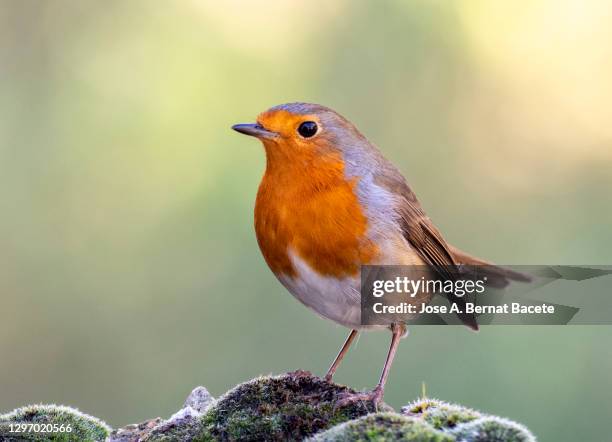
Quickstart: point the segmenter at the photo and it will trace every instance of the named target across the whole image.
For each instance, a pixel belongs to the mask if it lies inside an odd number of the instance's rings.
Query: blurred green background
[[[230,131],[232,123],[253,121],[260,110],[288,101],[320,102],[347,116],[402,169],[430,215],[451,243],[488,259],[507,264],[612,264],[612,27],[612,5],[605,1],[436,1],[162,1],[0,0],[0,411],[37,401],[74,405],[117,426],[175,412],[194,385],[206,385],[215,396],[254,376],[300,368],[323,374],[347,331],[313,315],[282,288],[267,268],[256,245],[252,217],[256,189],[265,165],[260,143]],[[416,397],[426,381],[428,394],[524,422],[543,440],[598,441],[609,439],[612,380],[611,327],[560,327],[485,327],[478,335],[458,327],[416,327],[403,343],[391,374],[386,399],[397,407]],[[338,373],[337,380],[359,388],[374,386],[387,351],[388,333],[364,334]]]

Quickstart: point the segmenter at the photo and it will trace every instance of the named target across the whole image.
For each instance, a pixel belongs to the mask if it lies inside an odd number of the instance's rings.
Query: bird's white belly
[[[296,272],[295,276],[279,275],[278,279],[299,301],[323,317],[344,326],[355,329],[367,329],[386,328],[382,325],[361,325],[361,275],[341,278],[322,275],[312,268],[295,251],[289,250],[289,254]],[[377,264],[414,265],[423,263],[410,249],[403,238],[399,239],[386,238],[383,242],[382,253],[383,258]]]
[[[361,319],[360,276],[340,278],[321,275],[312,268],[296,254],[290,251],[290,256],[297,274],[292,277],[284,275],[279,276],[280,281],[298,300],[321,316],[344,326],[352,328],[362,328]]]

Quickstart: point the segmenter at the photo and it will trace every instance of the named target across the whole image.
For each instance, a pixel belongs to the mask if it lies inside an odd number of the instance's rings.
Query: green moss
[[[81,442],[104,441],[110,433],[110,429],[105,423],[98,419],[82,413],[75,409],[63,406],[51,405],[29,405],[0,416],[0,440],[8,442],[37,441],[69,442],[76,441]],[[70,432],[37,433],[28,431],[17,433],[10,431],[10,424],[55,424],[59,426],[70,427]]]
[[[406,405],[401,408],[401,413],[407,416],[417,415],[421,415],[425,411],[431,408],[436,408],[445,405],[450,405],[449,403],[435,399],[429,398],[421,398],[410,403]]]
[[[299,371],[275,377],[262,377],[237,386],[218,399],[201,418],[203,430],[198,439],[203,441],[214,440],[299,440],[338,424],[376,411],[372,403],[358,402],[339,407],[338,402],[345,394],[355,392],[347,387],[331,384],[306,372]],[[378,407],[386,411],[392,409],[384,404]]]
[[[457,442],[535,442],[536,440],[533,434],[525,427],[515,422],[502,418],[491,416],[487,416],[458,426],[450,432],[455,436]]]
[[[460,424],[478,419],[483,416],[478,412],[468,408],[433,399],[426,398],[414,402],[402,408],[402,414],[406,416],[418,417],[431,425],[437,429],[451,429]]]
[[[394,413],[375,413],[338,425],[311,438],[309,442],[316,442],[383,441],[390,442],[395,441],[418,442],[453,442],[454,438],[449,435],[435,429],[430,425],[416,418],[407,417]]]

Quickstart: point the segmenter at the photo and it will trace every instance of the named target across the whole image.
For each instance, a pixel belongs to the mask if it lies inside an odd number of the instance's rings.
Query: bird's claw
[[[344,407],[358,402],[371,403],[378,409],[378,405],[381,403],[383,395],[383,390],[379,388],[372,389],[374,390],[364,392],[344,393],[341,397],[337,403],[337,407]]]

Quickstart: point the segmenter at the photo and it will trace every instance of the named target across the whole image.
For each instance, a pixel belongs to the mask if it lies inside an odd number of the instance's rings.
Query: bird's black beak
[[[240,133],[247,135],[256,137],[262,139],[270,139],[275,138],[279,135],[275,132],[269,131],[264,128],[258,124],[237,124],[232,126],[232,129]]]

